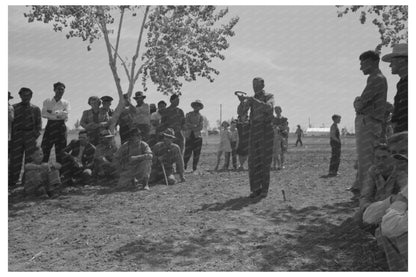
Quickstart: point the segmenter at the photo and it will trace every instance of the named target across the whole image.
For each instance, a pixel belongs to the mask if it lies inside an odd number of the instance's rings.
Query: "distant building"
[[[329,136],[330,134],[330,128],[322,127],[318,128],[314,127],[310,127],[304,132],[305,136]]]

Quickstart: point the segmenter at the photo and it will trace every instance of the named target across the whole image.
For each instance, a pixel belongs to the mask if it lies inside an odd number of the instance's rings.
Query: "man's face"
[[[392,59],[390,63],[391,73],[394,74],[399,74],[401,68],[402,68],[406,66],[407,68],[407,59],[402,57],[396,57]]]
[[[362,74],[366,75],[370,74],[375,65],[375,62],[373,60],[369,59],[365,59],[365,60],[360,61],[360,70],[364,73]]]
[[[18,95],[20,96],[22,103],[28,104],[29,103],[30,103],[32,97],[32,93],[26,92],[24,92]]]
[[[374,154],[374,163],[381,173],[387,173],[393,168],[395,161],[390,152],[385,150],[379,149],[377,149]]]
[[[44,156],[42,151],[40,150],[38,150],[34,152],[31,157],[33,162],[33,163],[38,164],[42,163],[43,157]]]
[[[162,104],[164,103],[158,105],[158,110],[160,111],[166,109],[166,104]]]
[[[391,154],[392,155],[399,154],[408,155],[408,148],[407,141],[402,141],[404,142],[397,143],[393,145],[390,146]],[[408,163],[406,160],[403,160],[395,159],[396,166],[399,170],[403,170],[407,171],[407,167]]]
[[[58,102],[61,99],[65,91],[65,88],[62,86],[58,86],[58,87],[54,89],[55,94],[55,98]]]
[[[167,145],[171,145],[172,144],[172,140],[174,139],[167,137],[165,135],[163,139],[165,144]]]
[[[102,103],[102,107],[106,109],[109,109],[111,105],[111,101],[103,101]]]
[[[281,110],[278,108],[276,108],[274,109],[277,116],[280,116],[281,114]]]
[[[179,97],[172,100],[171,101],[171,106],[175,107],[179,106],[180,101],[179,98]]]
[[[253,88],[254,92],[261,92],[263,88],[263,85],[261,81],[259,80],[253,80]]]
[[[138,106],[139,104],[139,106],[142,105],[144,102],[144,98],[140,97],[136,98],[135,99],[135,100]]]
[[[101,104],[101,100],[97,99],[94,99],[90,101],[90,104],[93,109],[97,109],[99,108]]]
[[[78,138],[80,142],[80,144],[85,146],[87,144],[88,140],[87,134],[83,133],[81,135],[80,133]]]

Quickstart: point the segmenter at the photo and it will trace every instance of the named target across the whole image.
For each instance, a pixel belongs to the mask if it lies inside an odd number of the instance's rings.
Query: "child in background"
[[[217,163],[215,169],[216,172],[218,169],[222,154],[224,153],[225,159],[223,170],[228,170],[227,159],[229,162],[230,155],[232,150],[231,145],[231,132],[229,129],[229,124],[227,121],[223,121],[221,125],[222,129],[220,131],[220,141],[217,154]]]
[[[61,183],[59,175],[60,164],[51,162],[47,163],[42,163],[43,157],[44,156],[41,147],[36,147],[30,155],[30,159],[28,163],[25,164],[25,168],[24,189],[26,196],[34,196],[51,197],[52,193],[53,187],[60,185]]]
[[[328,177],[336,177],[338,174],[338,170],[340,162],[341,149],[340,132],[338,126],[341,120],[341,116],[336,114],[332,115],[333,124],[331,125],[330,132],[331,158]]]
[[[282,160],[283,150],[282,148],[283,138],[281,134],[281,131],[278,125],[274,124],[273,125],[274,136],[273,145],[273,165],[272,169],[275,170],[280,170],[282,166]]]
[[[230,142],[231,146],[231,149],[232,163],[234,170],[237,170],[237,156],[236,152],[238,141],[238,135],[237,124],[237,120],[233,120],[232,119],[230,128],[231,136]],[[226,161],[226,167],[228,168],[229,163],[229,159],[227,160]]]

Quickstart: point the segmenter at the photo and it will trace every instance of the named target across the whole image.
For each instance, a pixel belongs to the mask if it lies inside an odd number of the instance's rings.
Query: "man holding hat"
[[[202,146],[202,136],[201,132],[203,128],[203,117],[199,111],[203,109],[204,106],[200,100],[196,100],[190,104],[194,110],[186,114],[185,121],[185,136],[186,140],[184,158],[184,168],[187,169],[187,164],[193,153],[193,164],[192,168],[194,172],[197,168]]]
[[[185,122],[185,116],[183,110],[178,107],[180,100],[178,94],[173,94],[170,98],[170,104],[167,108],[160,112],[162,116],[160,125],[159,130],[163,131],[169,128],[173,129],[176,138],[174,142],[176,144],[180,147],[180,152],[183,157],[184,150],[185,140],[183,133]]]
[[[136,126],[141,132],[141,136],[143,141],[147,143],[149,139],[150,123],[150,106],[146,103],[144,103],[144,99],[146,98],[142,91],[137,91],[134,96],[133,99],[135,99],[137,104],[136,107],[136,113],[134,117],[134,123]]]
[[[23,87],[19,91],[19,95],[21,99],[21,102],[13,105],[14,115],[14,119],[12,125],[11,135],[10,156],[9,184],[13,186],[16,184],[19,178],[22,166],[23,156],[24,154],[26,162],[29,157],[29,153],[33,152],[33,151],[36,146],[36,141],[40,134],[42,127],[41,113],[40,108],[30,103],[33,93],[31,89]]]
[[[248,164],[249,168],[250,196],[251,198],[262,197],[266,197],[268,193],[270,178],[270,173],[273,151],[273,139],[274,133],[272,124],[273,118],[274,96],[264,91],[264,79],[257,77],[253,79],[253,89],[256,94],[252,97],[239,97],[241,106],[238,110],[241,115],[244,115],[250,109],[250,124],[249,153]]]
[[[48,162],[51,150],[54,145],[55,147],[56,160],[58,163],[62,163],[62,150],[66,147],[67,143],[67,129],[65,123],[68,119],[68,114],[70,110],[70,106],[68,101],[62,98],[65,91],[65,86],[62,82],[58,82],[53,85],[53,89],[55,93],[55,97],[46,99],[43,103],[42,113],[42,117],[47,118],[47,122],[41,145],[44,154],[44,158],[43,162]]]
[[[152,183],[162,182],[165,183],[165,176],[169,185],[172,185],[176,183],[176,180],[173,173],[173,163],[176,163],[176,170],[180,177],[181,182],[185,182],[184,173],[183,158],[181,154],[179,146],[172,142],[176,139],[174,129],[168,128],[162,133],[163,137],[163,141],[157,143],[153,148],[153,155],[152,169],[149,182]],[[163,163],[164,171],[161,164]]]
[[[135,180],[138,180],[142,185],[142,189],[149,190],[149,186],[148,185],[153,155],[151,150],[147,143],[141,140],[141,132],[137,127],[130,130],[127,142],[123,144],[115,154],[115,160],[119,170],[120,175],[117,186],[120,188],[135,186]]]
[[[105,111],[108,115],[111,118],[113,115],[114,111],[115,110],[111,109],[111,106],[113,99],[111,96],[104,96],[100,98],[102,102],[102,106],[101,109]]]
[[[393,127],[395,133],[404,131],[408,131],[408,44],[402,43],[404,44],[397,44],[393,46],[392,53],[384,55],[381,59],[385,62],[390,62],[391,73],[394,74],[399,75],[400,80],[397,84],[397,92],[394,98],[394,108],[391,120]]]
[[[117,151],[117,148],[113,142],[113,136],[109,130],[105,129],[100,132],[100,143],[96,147],[94,158],[94,168],[93,173],[97,178],[103,177],[112,178],[116,177],[117,173],[117,168],[115,162],[114,156]]]

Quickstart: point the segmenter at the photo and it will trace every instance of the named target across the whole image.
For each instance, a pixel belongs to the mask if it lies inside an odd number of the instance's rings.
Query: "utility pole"
[[[220,126],[222,123],[222,104],[220,104]]]
[[[308,117],[308,119],[309,125],[308,123],[309,128],[311,128],[310,117]]]

